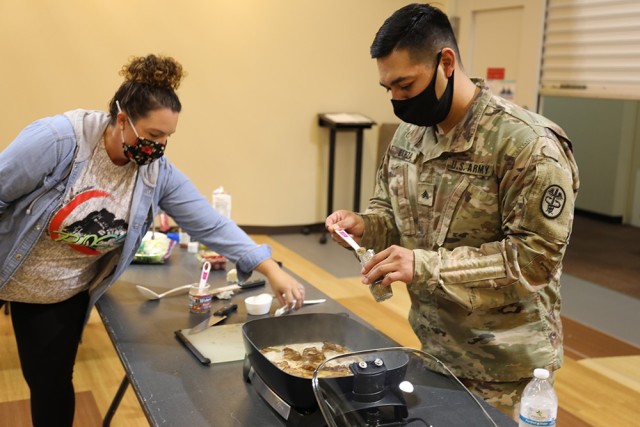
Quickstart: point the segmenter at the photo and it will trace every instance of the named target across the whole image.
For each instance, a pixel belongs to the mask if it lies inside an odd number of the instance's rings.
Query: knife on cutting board
[[[205,330],[210,327],[219,323],[226,319],[228,315],[237,309],[237,304],[233,303],[232,304],[228,304],[215,311],[211,316],[195,326],[189,330],[188,334],[190,335],[199,333]]]

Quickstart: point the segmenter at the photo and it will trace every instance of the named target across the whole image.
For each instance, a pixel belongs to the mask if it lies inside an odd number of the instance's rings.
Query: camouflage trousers
[[[519,415],[520,401],[524,389],[532,378],[525,378],[516,382],[485,382],[460,378],[460,381],[473,393],[517,422]],[[556,377],[552,371],[550,374],[550,380],[552,385]]]

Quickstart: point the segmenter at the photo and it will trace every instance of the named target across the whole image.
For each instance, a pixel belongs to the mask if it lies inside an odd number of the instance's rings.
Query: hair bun
[[[181,81],[186,74],[183,69],[181,64],[171,57],[158,56],[151,54],[144,57],[134,57],[125,65],[121,69],[120,73],[127,81],[161,87],[169,87],[175,90],[179,87]]]

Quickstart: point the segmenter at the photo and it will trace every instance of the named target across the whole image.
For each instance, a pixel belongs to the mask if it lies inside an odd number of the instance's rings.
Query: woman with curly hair
[[[234,222],[218,214],[187,178],[163,156],[170,137],[176,130],[181,104],[175,92],[185,74],[181,65],[172,58],[150,55],[134,58],[120,70],[124,80],[109,104],[109,112],[77,110],[38,120],[26,127],[0,155],[0,305],[9,300],[22,371],[31,391],[31,412],[34,426],[72,426],[74,412],[73,368],[83,327],[95,302],[125,272],[157,212],[164,211],[195,239],[235,262],[240,281],[256,270],[265,275],[282,304],[302,304],[305,289],[273,261],[269,246],[255,244]]]

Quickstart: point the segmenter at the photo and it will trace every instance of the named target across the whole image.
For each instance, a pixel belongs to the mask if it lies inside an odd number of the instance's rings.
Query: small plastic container
[[[248,314],[253,315],[263,315],[269,313],[272,304],[273,296],[266,293],[255,296],[247,297],[245,300],[245,306]]]
[[[198,252],[199,246],[198,242],[194,241],[190,241],[192,242],[189,242],[187,248],[189,253],[197,254]]]
[[[207,261],[211,263],[211,270],[226,270],[227,266],[227,258],[214,251],[207,248],[204,245],[200,244],[196,256],[196,258],[202,262]]]
[[[190,312],[200,314],[207,313],[211,310],[213,293],[210,286],[206,285],[205,287],[196,286],[192,286],[189,291],[189,306]]]
[[[188,246],[191,240],[189,235],[185,232],[182,230],[180,230],[178,239],[179,241],[179,246],[182,248],[188,248]]]

